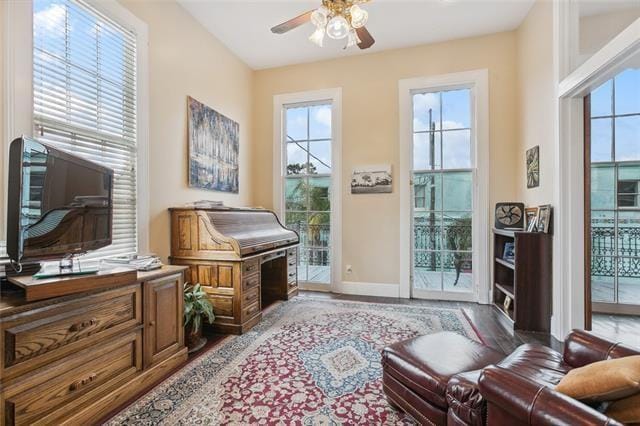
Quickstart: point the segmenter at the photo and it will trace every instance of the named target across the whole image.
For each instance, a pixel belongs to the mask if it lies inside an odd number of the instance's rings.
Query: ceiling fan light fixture
[[[322,27],[317,27],[315,31],[313,32],[309,38],[310,41],[320,47],[323,47],[323,43],[325,34],[325,29]]]
[[[351,6],[350,10],[351,22],[351,26],[354,28],[360,28],[366,25],[368,18],[368,12],[360,7],[356,4]]]
[[[330,12],[326,7],[322,6],[317,9],[311,14],[311,21],[316,28],[325,28],[327,24]]]
[[[338,15],[332,18],[328,23],[326,28],[326,32],[329,37],[333,39],[342,39],[348,36],[350,28],[350,26],[346,19],[342,16]]]

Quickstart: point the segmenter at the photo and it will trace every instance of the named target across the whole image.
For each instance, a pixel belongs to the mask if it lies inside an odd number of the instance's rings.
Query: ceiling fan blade
[[[277,34],[281,34],[285,33],[302,25],[310,21],[311,15],[313,13],[313,9],[292,19],[281,24],[271,28],[271,32]]]
[[[360,27],[362,28],[357,28],[356,31],[358,36],[361,41],[358,45],[359,48],[364,50],[370,48],[375,42],[375,40],[369,32],[365,27]]]

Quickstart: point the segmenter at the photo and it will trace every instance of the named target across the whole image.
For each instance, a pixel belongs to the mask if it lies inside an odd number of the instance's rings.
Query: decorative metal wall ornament
[[[529,149],[526,153],[526,159],[527,181],[527,188],[535,188],[539,186],[540,182],[540,166],[539,149],[539,145]]]

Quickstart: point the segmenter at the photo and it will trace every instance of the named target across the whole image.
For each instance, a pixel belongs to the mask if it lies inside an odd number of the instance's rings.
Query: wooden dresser
[[[276,300],[287,300],[298,293],[297,270],[298,257],[297,250],[299,238],[296,233],[283,227],[274,213],[263,209],[213,208],[206,209],[188,208],[172,208],[171,213],[172,238],[170,263],[188,266],[187,279],[193,283],[200,283],[208,294],[213,305],[215,316],[214,328],[219,332],[242,334],[259,322],[262,316],[262,307]]]
[[[95,423],[139,393],[158,382],[187,359],[187,350],[184,344],[183,311],[183,274],[186,267],[168,266],[156,271],[141,273],[131,272],[130,280],[115,287],[27,303],[24,292],[17,291],[3,292],[0,296],[0,353],[4,355],[0,361],[0,418],[3,425],[44,424],[90,424]]]

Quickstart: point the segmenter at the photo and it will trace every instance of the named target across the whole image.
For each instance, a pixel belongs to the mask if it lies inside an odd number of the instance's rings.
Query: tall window
[[[284,175],[285,219],[287,227],[298,232],[301,239],[298,263],[298,276],[301,281],[317,283],[330,283],[331,276],[330,259],[331,237],[330,239],[331,207],[330,201],[331,183],[332,133],[332,105],[328,103],[313,103],[289,105],[285,106],[283,142],[285,148]]]
[[[591,285],[593,302],[640,305],[640,69],[628,69],[595,90],[591,95],[590,143],[591,147]]]
[[[136,35],[80,0],[34,0],[33,39],[33,94],[35,135],[40,141],[114,169],[113,244],[92,254],[100,257],[137,252],[136,168],[137,164],[136,105]]]
[[[448,91],[428,92],[414,92],[413,97],[413,170],[414,195],[413,202],[413,282],[414,294],[425,291],[473,292],[472,269],[472,221],[473,177],[471,113],[471,89],[461,89]]]

